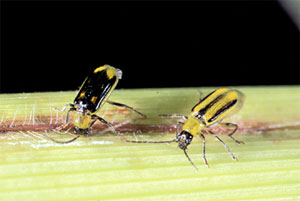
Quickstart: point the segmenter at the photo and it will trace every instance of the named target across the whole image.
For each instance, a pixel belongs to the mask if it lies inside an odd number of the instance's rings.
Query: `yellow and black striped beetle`
[[[64,112],[69,105],[70,108],[67,113],[65,121],[64,127],[68,124],[69,118],[69,113],[74,110],[74,122],[73,120],[75,134],[82,134],[80,133],[89,134],[89,128],[98,120],[107,125],[115,134],[115,130],[111,124],[102,118],[95,114],[104,104],[106,102],[113,105],[130,109],[137,113],[143,117],[147,117],[145,115],[131,107],[124,104],[110,101],[107,100],[112,92],[116,86],[119,80],[122,76],[122,71],[109,65],[104,65],[97,68],[86,78],[81,87],[73,103],[66,104],[60,111]],[[79,137],[78,135],[77,137],[67,142],[73,141]]]
[[[237,90],[225,88],[219,88],[208,95],[204,98],[199,101],[193,108],[189,116],[187,116],[180,114],[163,114],[159,116],[175,118],[183,118],[176,122],[176,138],[172,140],[168,141],[135,141],[125,140],[126,142],[139,143],[170,143],[177,142],[179,148],[183,150],[187,158],[197,171],[198,169],[194,164],[189,157],[186,151],[188,146],[192,141],[193,137],[197,135],[201,135],[203,142],[203,159],[206,165],[209,167],[205,154],[205,137],[202,131],[205,128],[209,128],[217,124],[228,127],[233,127],[234,129],[228,136],[237,143],[244,143],[241,141],[239,141],[234,138],[233,135],[236,131],[238,129],[238,125],[233,123],[222,123],[221,121],[225,118],[230,116],[234,114],[240,110],[243,104],[245,97],[243,93]],[[231,155],[233,160],[238,160],[235,156],[230,150],[226,144],[214,133],[211,130],[207,129],[208,132],[219,140],[219,141],[226,149]],[[182,130],[178,135],[179,124],[183,124]]]

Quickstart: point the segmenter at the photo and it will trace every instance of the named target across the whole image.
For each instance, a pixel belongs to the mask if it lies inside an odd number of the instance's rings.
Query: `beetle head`
[[[183,149],[181,150],[186,150],[188,145],[190,144],[193,138],[193,135],[188,132],[184,130],[177,136],[177,140],[179,148]]]

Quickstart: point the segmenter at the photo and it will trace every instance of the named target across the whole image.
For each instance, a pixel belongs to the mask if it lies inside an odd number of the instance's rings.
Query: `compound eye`
[[[193,136],[191,134],[186,140],[186,144],[190,144],[193,138]]]

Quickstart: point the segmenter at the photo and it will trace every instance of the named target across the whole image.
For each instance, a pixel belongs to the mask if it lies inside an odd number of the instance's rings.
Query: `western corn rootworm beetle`
[[[130,109],[137,113],[143,117],[147,117],[145,115],[131,107],[124,104],[110,101],[107,100],[112,92],[116,86],[119,80],[122,76],[122,71],[109,65],[104,65],[97,68],[86,78],[81,87],[73,103],[66,104],[61,110],[56,108],[54,108],[63,112],[69,106],[70,108],[67,113],[65,121],[64,127],[68,124],[69,118],[69,112],[74,111],[73,121],[75,134],[89,134],[89,128],[98,120],[106,125],[110,128],[112,132],[116,132],[112,125],[108,122],[102,118],[95,114],[104,104],[106,102],[113,105]],[[76,140],[80,136],[78,136],[68,142]]]
[[[186,151],[189,144],[191,143],[194,136],[199,135],[203,138],[203,157],[205,164],[209,167],[205,154],[205,137],[202,132],[203,128],[208,128],[213,126],[217,124],[228,127],[233,127],[233,130],[228,136],[237,143],[244,143],[241,141],[239,141],[234,138],[233,135],[239,127],[233,123],[222,123],[221,121],[225,118],[230,116],[234,114],[241,109],[245,98],[244,94],[240,91],[226,88],[219,88],[208,95],[202,99],[193,107],[189,117],[181,114],[163,114],[159,116],[175,118],[183,118],[177,122],[176,127],[176,138],[172,140],[168,141],[133,141],[125,140],[126,142],[139,143],[169,143],[178,142],[179,148],[183,150],[187,158],[197,171],[198,169],[194,164],[189,157]],[[224,142],[214,133],[208,129],[206,130],[218,140],[226,149],[231,155],[233,159],[237,159]],[[183,124],[182,131],[178,133],[179,124]]]

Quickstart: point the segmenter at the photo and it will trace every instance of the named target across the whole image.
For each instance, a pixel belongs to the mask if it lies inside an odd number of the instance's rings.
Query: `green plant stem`
[[[237,123],[240,128],[235,137],[247,144],[241,145],[235,143],[225,135],[219,135],[239,160],[233,161],[222,145],[211,136],[206,136],[206,156],[211,168],[206,167],[202,159],[202,142],[200,138],[195,138],[189,148],[188,153],[200,171],[195,171],[176,144],[141,144],[125,143],[121,140],[121,136],[131,139],[148,140],[169,140],[174,138],[174,125],[176,120],[160,118],[158,114],[182,113],[188,115],[191,109],[199,100],[198,88],[160,89],[128,90],[115,90],[109,100],[126,103],[147,115],[148,119],[142,119],[135,113],[106,104],[98,114],[112,123],[122,131],[118,137],[108,131],[103,133],[106,127],[98,123],[92,131],[94,136],[80,138],[74,142],[66,145],[54,143],[43,136],[43,133],[60,140],[71,139],[71,135],[54,132],[53,129],[62,124],[66,113],[56,112],[53,107],[61,108],[66,104],[72,102],[77,92],[63,92],[8,94],[0,94],[0,200],[65,200],[213,200],[297,200],[300,196],[300,128],[300,87],[281,87],[238,87],[246,96],[245,104],[241,111],[225,121]],[[199,88],[205,95],[215,88]]]

